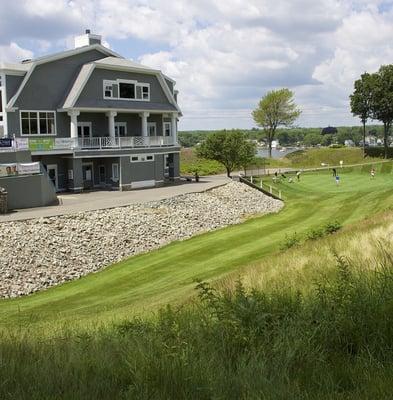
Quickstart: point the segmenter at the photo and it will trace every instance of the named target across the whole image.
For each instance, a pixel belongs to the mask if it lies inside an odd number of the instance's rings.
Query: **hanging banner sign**
[[[12,139],[10,138],[1,138],[0,141],[0,148],[7,148],[12,147]]]
[[[15,163],[11,163],[13,164],[0,164],[0,176],[9,176],[16,175],[17,173],[17,164]]]
[[[53,150],[54,146],[54,139],[52,138],[42,138],[38,139],[34,138],[29,138],[28,145],[28,149],[31,151],[44,151]]]
[[[41,172],[40,169],[40,163],[38,162],[35,162],[31,163],[18,163],[17,170],[18,168],[18,172],[20,175],[33,174],[37,174]]]
[[[29,147],[29,143],[28,138],[16,138],[15,141],[15,145],[16,149],[21,150],[28,150]]]

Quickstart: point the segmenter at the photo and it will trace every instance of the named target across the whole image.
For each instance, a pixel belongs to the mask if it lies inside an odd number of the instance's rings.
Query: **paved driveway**
[[[173,197],[178,195],[197,192],[201,192],[224,184],[230,181],[225,175],[218,175],[217,176],[201,177],[200,182],[183,182],[179,184],[170,185],[158,188],[145,189],[121,192],[119,191],[95,191],[77,194],[66,193],[58,195],[60,205],[27,209],[16,210],[6,215],[0,215],[0,223],[5,222],[69,214],[86,211],[125,206],[137,203],[144,203]]]

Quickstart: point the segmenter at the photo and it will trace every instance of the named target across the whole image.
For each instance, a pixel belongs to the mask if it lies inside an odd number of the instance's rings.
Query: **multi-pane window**
[[[109,97],[109,98],[113,97],[113,85],[111,84],[104,84],[104,97]]]
[[[120,82],[119,84],[119,88],[120,98],[123,99],[134,99],[135,97],[135,84],[133,83],[126,83]]]
[[[115,136],[118,137],[125,137],[127,132],[127,126],[125,122],[119,122],[115,123]]]
[[[171,136],[171,123],[169,122],[164,122],[164,136],[168,137]]]
[[[155,136],[157,135],[156,124],[155,122],[148,122],[147,124],[148,136]]]
[[[120,80],[111,81],[109,80],[104,80],[103,85],[104,99],[118,99],[131,100],[150,101],[150,85],[146,83],[141,83],[136,81]]]
[[[150,155],[143,154],[139,155],[135,155],[130,157],[130,160],[132,163],[137,162],[141,162],[154,161],[154,155]]]
[[[52,135],[56,134],[55,129],[55,112],[21,111],[21,123],[22,135]]]

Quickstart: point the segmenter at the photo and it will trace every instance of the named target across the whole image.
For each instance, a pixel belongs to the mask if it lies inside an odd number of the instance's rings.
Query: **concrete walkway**
[[[183,182],[158,188],[145,189],[121,192],[119,191],[95,191],[76,194],[62,194],[58,195],[60,205],[27,209],[15,210],[7,215],[0,215],[0,223],[5,222],[23,220],[62,215],[78,213],[79,212],[118,207],[139,203],[143,203],[165,199],[180,195],[189,193],[202,192],[224,184],[230,182],[230,179],[223,175],[217,175],[215,176],[201,177],[200,182]]]

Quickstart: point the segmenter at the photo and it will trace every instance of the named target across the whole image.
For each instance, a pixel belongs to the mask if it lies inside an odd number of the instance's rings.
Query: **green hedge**
[[[367,147],[366,150],[366,155],[370,157],[377,157],[384,158],[385,154],[385,150],[384,147],[380,146],[382,147]],[[388,158],[393,158],[393,148],[389,146],[388,151]]]

